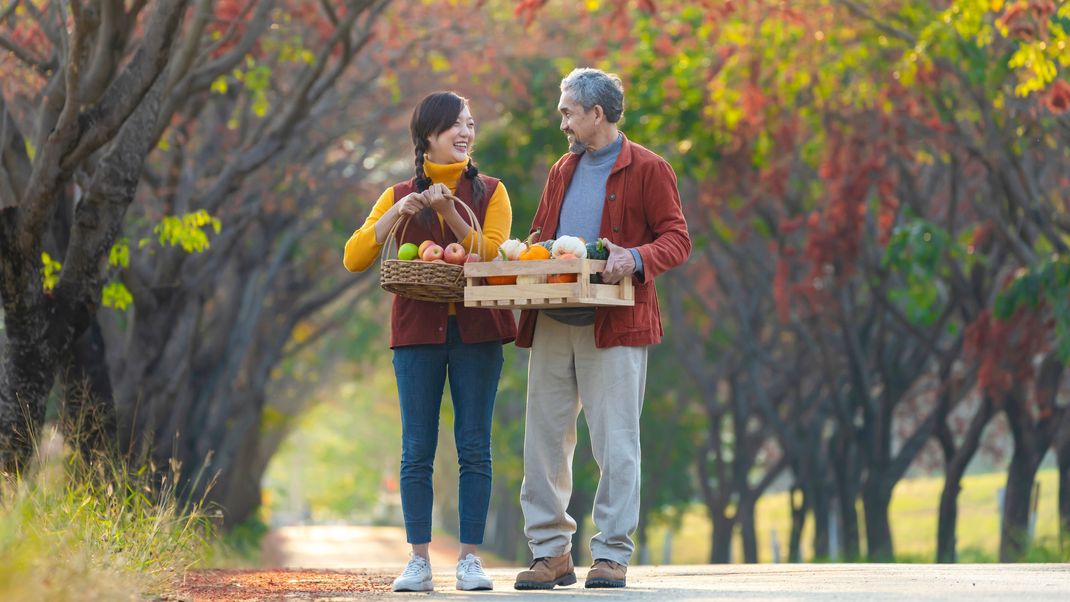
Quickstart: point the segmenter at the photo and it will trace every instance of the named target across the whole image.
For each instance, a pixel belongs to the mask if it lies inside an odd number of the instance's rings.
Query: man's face
[[[582,105],[578,102],[567,92],[563,92],[560,99],[558,109],[562,117],[559,129],[568,137],[571,152],[578,154],[584,153],[593,140],[601,113],[600,107],[596,106],[589,111],[585,111]]]

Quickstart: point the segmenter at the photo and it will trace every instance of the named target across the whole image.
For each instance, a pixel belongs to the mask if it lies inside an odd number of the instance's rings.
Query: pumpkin
[[[536,244],[537,245],[529,245],[525,251],[520,254],[519,259],[522,260],[544,260],[551,259],[551,251],[544,246]]]
[[[550,251],[543,246],[535,244],[529,246],[519,257],[520,260],[546,260],[551,258]],[[517,284],[537,284],[546,282],[545,276],[541,275],[522,275],[517,277]]]
[[[507,285],[516,284],[517,280],[517,275],[490,275],[484,277],[484,280],[487,285]],[[492,260],[492,262],[498,262],[507,261],[506,250],[499,248],[499,255]]]
[[[552,247],[552,253],[553,257],[558,258],[564,254],[570,254],[577,258],[587,258],[587,250],[586,245],[582,238],[565,235],[557,238]]]
[[[546,283],[572,283],[577,282],[578,274],[574,273],[567,273],[565,274],[552,274],[547,276]],[[574,254],[568,253],[564,253],[557,257],[557,259],[573,259],[577,258]]]

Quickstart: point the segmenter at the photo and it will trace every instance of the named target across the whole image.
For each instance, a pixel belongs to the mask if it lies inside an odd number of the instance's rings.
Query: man
[[[569,139],[570,151],[552,167],[531,230],[541,229],[542,239],[574,234],[590,241],[603,238],[610,253],[602,280],[611,284],[631,275],[635,282],[635,306],[522,311],[517,346],[530,347],[524,462],[525,476],[520,497],[533,561],[529,569],[517,575],[516,589],[548,589],[577,582],[569,551],[577,521],[565,512],[572,492],[572,462],[576,441],[576,423],[581,405],[590,430],[593,453],[601,474],[594,501],[593,520],[599,531],[590,541],[594,564],[586,577],[586,587],[623,587],[634,546],[631,536],[638,524],[640,492],[640,415],[643,402],[647,364],[647,346],[659,342],[663,333],[653,278],[684,262],[692,250],[673,170],[663,158],[626,138],[616,127],[623,113],[623,87],[619,77],[591,68],[576,69],[561,81],[560,127]]]

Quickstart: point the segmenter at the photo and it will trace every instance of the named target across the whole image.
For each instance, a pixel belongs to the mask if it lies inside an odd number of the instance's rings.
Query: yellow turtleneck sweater
[[[382,246],[376,242],[374,226],[395,202],[393,187],[389,187],[382,193],[362,226],[357,229],[345,245],[344,265],[351,272],[365,271],[378,257]],[[482,226],[484,239],[483,260],[489,260],[497,255],[499,246],[508,238],[512,220],[511,205],[504,184],[499,183],[489,200]],[[455,195],[458,182],[467,166],[469,161],[450,164],[437,164],[425,159],[424,172],[435,183],[444,183]],[[474,228],[461,243],[466,249],[479,247],[477,235]],[[438,215],[440,227],[445,231],[446,226],[442,217]],[[463,209],[457,211],[463,214]]]

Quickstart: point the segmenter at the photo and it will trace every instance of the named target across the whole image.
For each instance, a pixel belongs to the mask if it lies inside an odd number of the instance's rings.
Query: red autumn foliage
[[[1070,110],[1070,83],[1064,80],[1057,80],[1051,85],[1044,98],[1044,104],[1053,114],[1060,115]]]
[[[967,356],[979,360],[978,384],[997,401],[1012,388],[1014,382],[1031,380],[1034,375],[1033,357],[1048,349],[1047,334],[1050,328],[1042,317],[1040,310],[1029,311],[1021,309],[1007,320],[996,319],[989,310],[983,311],[967,328],[965,333],[964,350]]]
[[[1036,24],[1032,16],[1026,3],[1021,1],[1009,6],[1004,13],[999,19],[999,23],[1008,29],[1011,36],[1024,41],[1028,41],[1034,39],[1036,35]]]
[[[1048,27],[1048,22],[1055,13],[1057,7],[1053,0],[1019,0],[1007,8],[997,22],[1009,30],[1010,37],[1025,41],[1030,41],[1036,39],[1047,39]]]

